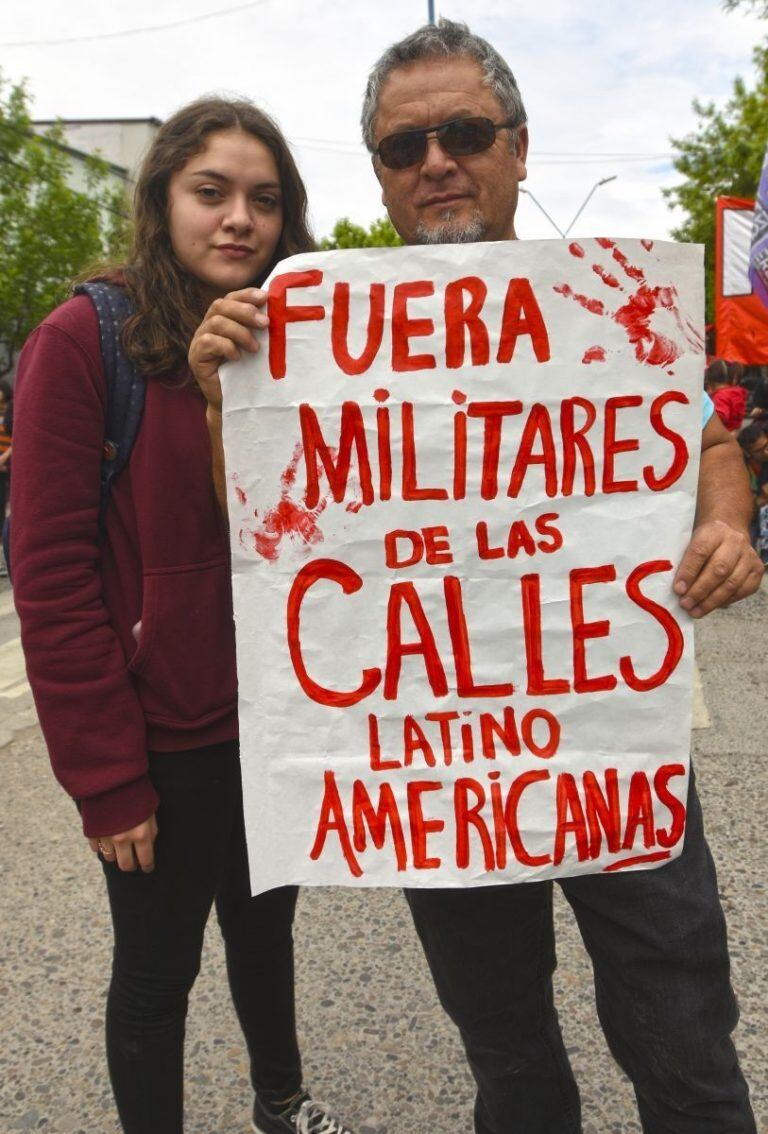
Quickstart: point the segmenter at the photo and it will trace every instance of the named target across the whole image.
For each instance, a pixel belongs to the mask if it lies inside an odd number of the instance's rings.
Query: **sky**
[[[0,29],[0,66],[6,80],[27,79],[35,118],[163,117],[206,91],[249,96],[278,119],[293,147],[308,189],[315,234],[325,236],[342,215],[365,225],[384,213],[369,158],[359,139],[359,110],[367,73],[380,52],[427,20],[428,0],[336,0],[325,4],[312,0],[147,0],[79,0],[75,7],[51,0],[22,4],[8,0]],[[726,102],[737,74],[753,85],[752,49],[768,32],[768,23],[746,12],[724,13],[718,0],[539,0],[526,4],[515,0],[435,0],[437,14],[465,21],[499,50],[515,72],[528,111],[530,134],[528,194],[521,199],[516,227],[520,238],[557,237],[558,233],[535,202],[565,231],[597,181],[617,178],[596,189],[570,234],[664,238],[679,219],[663,199],[660,188],[676,183],[669,137],[681,137],[696,127],[692,100]]]

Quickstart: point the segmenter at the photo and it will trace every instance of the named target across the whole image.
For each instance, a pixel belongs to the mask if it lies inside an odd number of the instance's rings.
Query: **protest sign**
[[[297,256],[278,265],[268,282],[270,328],[258,355],[224,369],[224,434],[232,546],[245,809],[253,892],[284,884],[461,886],[660,866],[682,850],[688,773],[692,655],[690,623],[672,594],[673,572],[691,533],[700,449],[703,299],[701,248],[661,243],[599,239],[331,252]]]

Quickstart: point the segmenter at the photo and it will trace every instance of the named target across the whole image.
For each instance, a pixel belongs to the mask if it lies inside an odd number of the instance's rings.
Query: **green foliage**
[[[707,322],[713,322],[714,295],[715,199],[720,196],[755,197],[768,139],[768,46],[760,46],[754,51],[757,79],[755,89],[749,90],[741,78],[735,79],[732,96],[722,110],[713,105],[694,102],[694,109],[699,119],[698,129],[684,138],[671,140],[678,154],[672,162],[685,179],[679,186],[663,190],[664,196],[684,211],[687,219],[671,233],[675,239],[706,244]]]
[[[740,8],[755,10],[757,15],[762,18],[768,18],[768,0],[724,0],[723,6],[726,11],[731,11]]]
[[[331,237],[323,238],[320,243],[320,249],[325,250],[377,247],[388,247],[401,246],[403,242],[393,227],[388,217],[382,217],[373,222],[368,230],[352,222],[347,218],[340,219],[334,227]]]
[[[0,76],[0,229],[3,245],[0,251],[0,376],[11,371],[14,356],[30,332],[67,294],[70,281],[91,262],[119,251],[126,238],[124,194],[110,187],[106,163],[94,157],[85,166],[85,187],[79,191],[70,186],[72,162],[63,145],[61,127],[54,127],[41,136],[33,132],[29,111],[29,98],[24,84],[12,85]]]

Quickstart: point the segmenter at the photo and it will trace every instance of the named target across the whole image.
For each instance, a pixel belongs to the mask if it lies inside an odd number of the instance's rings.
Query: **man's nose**
[[[434,134],[428,136],[426,140],[426,151],[421,164],[422,172],[427,176],[435,178],[443,177],[448,173],[457,170],[457,161],[442,146]]]

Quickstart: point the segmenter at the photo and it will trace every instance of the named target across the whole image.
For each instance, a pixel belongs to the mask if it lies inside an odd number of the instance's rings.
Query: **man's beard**
[[[421,245],[459,244],[483,241],[487,232],[487,223],[478,211],[471,219],[463,222],[451,219],[452,214],[448,213],[446,219],[434,226],[428,227],[421,221],[415,229],[415,243]]]

